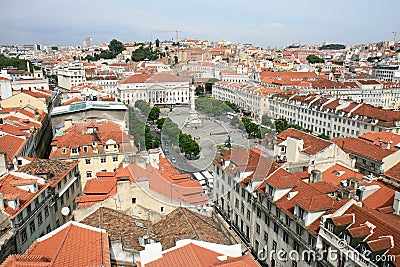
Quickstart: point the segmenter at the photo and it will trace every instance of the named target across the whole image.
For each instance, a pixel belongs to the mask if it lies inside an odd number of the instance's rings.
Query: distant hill
[[[319,50],[341,50],[346,48],[346,46],[342,44],[326,44],[328,45],[324,45],[319,48]]]

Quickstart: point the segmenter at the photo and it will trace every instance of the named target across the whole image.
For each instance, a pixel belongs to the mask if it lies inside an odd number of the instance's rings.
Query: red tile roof
[[[400,145],[400,135],[398,134],[393,133],[389,132],[368,132],[370,133],[366,133],[358,138],[362,139],[367,140],[373,143],[378,146],[379,146],[382,141],[384,148],[388,142],[392,142],[390,145],[390,149],[394,150],[398,150],[399,148],[400,147],[395,147],[395,145]]]
[[[337,226],[349,225],[354,223],[355,221],[355,219],[354,214],[345,214],[345,215],[334,217],[332,217],[332,219],[333,223]]]
[[[20,154],[22,151],[28,140],[20,138],[15,136],[9,135],[5,135],[1,137],[0,138],[0,152],[6,153],[6,162],[11,163],[13,158],[16,157],[20,156]]]
[[[362,200],[363,205],[368,208],[373,209],[378,209],[386,207],[393,207],[394,197],[396,191],[391,188],[390,188],[385,185],[375,181],[374,181],[370,183],[366,183],[365,186],[378,185],[380,188],[365,199]]]
[[[372,240],[367,242],[367,244],[373,253],[374,252],[381,251],[385,251],[391,249],[393,246],[392,240],[391,238],[387,236],[388,237],[382,237],[376,240]]]
[[[223,255],[213,251],[199,246],[191,243],[185,246],[171,250],[163,254],[161,258],[154,261],[150,262],[145,265],[147,267],[168,267],[172,266],[177,267],[187,267],[191,266],[202,267],[207,267],[213,264],[218,261],[217,257]]]
[[[334,204],[334,200],[331,198],[323,194],[318,194],[320,195],[310,196],[300,197],[295,199],[295,203],[307,211],[316,211],[327,210],[332,209]]]
[[[371,234],[372,230],[366,225],[364,225],[362,226],[350,228],[348,230],[350,234],[353,238],[357,238],[364,237],[370,234]]]
[[[107,233],[103,230],[72,221],[67,223],[46,235],[36,240],[23,255],[11,255],[3,262],[2,266],[10,267],[21,266],[57,266],[61,267],[74,266],[100,266],[111,267],[110,256],[110,251]]]
[[[357,138],[338,138],[331,140],[335,143],[343,150],[347,153],[354,153],[374,160],[381,161],[386,157],[392,154],[393,152],[392,150],[388,150],[375,145],[368,141]]]
[[[258,267],[260,266],[255,259],[254,260],[250,253],[240,257],[232,258],[219,262],[216,263],[211,266],[215,267],[213,266],[226,267]]]
[[[356,227],[361,226],[368,222],[373,225],[376,226],[373,231],[373,234],[365,240],[368,244],[372,252],[373,251],[378,251],[383,250],[390,249],[388,254],[397,256],[400,255],[400,246],[397,244],[400,244],[400,221],[397,215],[391,214],[386,214],[373,210],[365,208],[359,207],[353,204],[346,210],[345,214],[355,214],[355,222],[352,227]],[[391,249],[391,243],[389,238],[385,238],[386,237],[393,236],[394,245]],[[379,241],[379,238],[384,239]],[[369,242],[375,240],[375,242]]]
[[[281,175],[285,172],[283,169],[279,169],[279,170],[269,177],[266,181],[267,185],[268,184],[274,188],[278,189],[289,188],[293,188],[297,186],[300,180],[295,176],[293,175]]]
[[[75,97],[73,98],[68,100],[62,103],[61,105],[69,105],[73,103],[80,102],[84,101],[83,100],[79,98]]]
[[[320,152],[328,147],[333,144],[332,142],[322,139],[295,129],[290,128],[282,132],[277,135],[278,140],[282,141],[287,139],[289,137],[294,137],[303,140],[304,143],[302,152],[308,154],[308,155],[312,155]]]
[[[336,187],[340,185],[341,180],[346,180],[350,178],[354,178],[358,180],[362,180],[364,175],[360,173],[345,167],[339,164],[336,164],[331,167],[322,173],[322,181],[324,181],[331,184]]]
[[[134,164],[130,164],[127,168],[128,168],[133,180],[137,180],[142,178],[149,179],[150,185],[150,189],[176,201],[183,201],[190,204],[195,205],[200,205],[207,204],[209,198],[205,195],[203,195],[203,190],[198,181],[193,180],[189,181],[186,179],[181,180],[177,180],[169,179],[161,175],[162,171],[154,168],[150,165],[147,165],[145,170],[139,166]]]
[[[400,181],[400,162],[398,163],[391,168],[385,172],[385,176],[387,176],[398,181]]]
[[[311,186],[320,192],[326,194],[331,193],[337,191],[338,191],[338,187],[333,185],[334,184],[329,183],[325,181],[318,181],[320,182],[315,182],[310,184]]]
[[[149,234],[152,239],[151,233],[152,225],[150,221],[138,219],[124,213],[124,212],[111,209],[103,207],[99,208],[84,219],[80,222],[94,227],[99,227],[106,230],[110,240],[112,243],[117,242],[115,243],[122,242],[125,249],[133,249],[137,251],[141,251],[145,248],[139,244],[139,238]]]
[[[221,244],[230,245],[231,243],[227,235],[222,230],[220,226],[211,218],[184,208],[177,208],[166,216],[166,218],[154,224],[153,228],[150,234],[153,239],[161,243],[164,249],[168,249],[174,246],[177,240],[192,239]]]
[[[92,179],[88,180],[85,186],[83,193],[87,195],[94,195],[98,194],[100,195],[105,194],[109,194],[115,191],[114,193],[115,195],[116,191],[117,179],[113,177],[111,178],[102,178]]]
[[[121,80],[120,81],[121,84],[140,83],[149,83],[170,82],[188,82],[188,81],[177,76],[171,74],[167,72],[158,72],[160,73],[150,74],[135,74]]]

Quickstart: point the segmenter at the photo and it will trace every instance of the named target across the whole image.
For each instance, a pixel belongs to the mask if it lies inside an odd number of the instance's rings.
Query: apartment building
[[[219,75],[220,73],[219,79],[223,81],[229,82],[242,83],[247,83],[249,80],[249,75],[246,73],[240,73],[240,71],[226,70],[220,70]],[[240,70],[239,68],[238,70]]]
[[[72,217],[66,212],[63,216],[61,209],[68,206],[70,210],[75,209],[74,202],[76,197],[81,192],[79,171],[78,170],[78,161],[66,162],[38,159],[28,160],[24,160],[25,165],[21,166],[17,171],[11,171],[0,178],[1,185],[0,192],[1,199],[0,203],[2,212],[8,216],[12,226],[7,230],[13,237],[8,240],[14,242],[15,250],[13,253],[23,253],[38,238],[50,232],[57,227],[69,220]]]
[[[1,143],[2,151],[7,153],[7,157],[13,158],[15,151],[17,156],[20,155],[32,157],[34,156],[43,157],[47,154],[49,145],[52,137],[50,119],[47,113],[40,111],[31,105],[26,106],[21,108],[17,107],[3,108],[0,112],[0,116],[1,120],[0,125],[0,136],[3,138],[7,138],[16,140],[20,139],[23,141],[7,142]],[[18,150],[17,147],[21,147]]]
[[[277,135],[277,140],[278,142],[275,148],[275,161],[276,161],[282,164],[284,169],[292,173],[297,172],[301,172],[305,170],[309,172],[313,170],[323,171],[338,163],[351,168],[355,166],[351,158],[343,148],[343,147],[334,142],[329,141],[295,129],[288,129]]]
[[[269,108],[269,100],[274,94],[283,93],[283,90],[279,89],[270,88],[262,86],[256,86],[248,84],[242,84],[235,82],[218,81],[213,84],[212,93],[213,98],[223,101],[228,101],[236,105],[244,110],[250,111],[253,118],[257,120],[257,121],[261,121],[262,116],[268,112]]]
[[[380,80],[383,81],[388,82],[388,81],[397,83],[400,82],[400,70],[399,65],[378,65],[374,67],[372,71],[372,74]]]
[[[92,84],[92,85],[97,87],[101,87],[106,94],[106,95],[111,96],[117,96],[117,90],[119,83],[118,77],[113,75],[109,75],[107,76],[103,76],[87,77],[86,79],[87,83]]]
[[[189,62],[189,63],[182,66],[182,71],[186,72],[189,76],[192,76],[198,79],[202,79],[219,78],[219,72],[221,68],[221,64],[219,64],[212,62]]]
[[[189,174],[181,174],[172,164],[168,159],[161,156],[157,150],[145,157],[134,156],[136,163],[117,168],[116,172],[97,173],[96,178],[88,180],[83,191],[85,195],[78,197],[77,201],[79,209],[74,213],[74,217],[78,220],[99,207],[106,207],[122,211],[126,214],[142,219],[157,222],[178,207],[184,207],[200,214],[211,215],[210,207],[207,207],[210,198],[205,194],[201,184],[197,181],[191,179]]]
[[[190,102],[189,81],[166,72],[159,72],[161,73],[149,74],[135,74],[124,79],[120,80],[120,84],[118,88],[118,94],[122,102],[126,104],[133,104],[138,100],[143,100],[153,105],[185,104],[189,104]]]
[[[0,95],[1,99],[5,99],[11,96],[12,96],[12,92],[11,81],[10,79],[4,77],[0,77]]]
[[[119,126],[113,122],[107,121],[71,122],[68,122],[56,133],[51,146],[50,158],[70,161],[75,160],[79,160],[79,168],[82,177],[81,181],[84,188],[87,180],[94,178],[97,172],[112,172],[116,170],[119,165],[124,159],[126,155],[134,154],[136,151],[133,141],[133,137],[123,132]]]
[[[59,86],[66,89],[70,89],[72,86],[76,86],[86,81],[85,68],[83,63],[81,62],[72,62],[65,65],[60,66],[56,71],[57,75],[58,83]]]
[[[257,157],[254,151],[246,153],[241,150],[242,157],[236,159],[228,154],[223,154],[214,161],[214,189],[215,209],[230,225],[245,244],[264,266],[317,266],[317,262],[311,259],[294,263],[290,261],[281,261],[277,260],[278,251],[296,251],[300,253],[305,250],[313,250],[316,244],[319,223],[318,219],[321,215],[334,210],[335,202],[332,198],[320,192],[261,155]],[[256,175],[249,167],[255,165],[271,167],[263,170],[255,169],[261,176]],[[232,149],[233,155],[239,154]],[[261,165],[258,161],[262,161]]]
[[[317,247],[323,252],[321,261],[329,263],[330,266],[350,266],[365,267],[369,266],[373,267],[382,266],[396,266],[396,261],[400,255],[399,244],[400,240],[399,229],[397,225],[399,221],[398,215],[386,214],[376,211],[372,211],[353,204],[344,212],[331,216],[322,216],[320,229],[317,241]],[[329,256],[329,251],[334,251],[338,257]]]
[[[323,172],[314,172],[304,181],[299,173],[290,173],[278,165],[262,172],[262,178],[258,177],[251,172],[251,167],[244,167],[257,165],[257,160],[254,156],[243,156],[248,159],[246,164],[235,158],[233,151],[221,154],[214,162],[214,189],[215,209],[218,213],[240,237],[243,243],[253,254],[263,266],[347,266],[345,263],[351,266],[392,266],[393,260],[387,265],[383,262],[377,262],[375,257],[359,260],[352,258],[345,260],[328,258],[326,252],[329,248],[336,249],[339,256],[351,250],[349,245],[362,254],[363,248],[357,244],[368,245],[367,249],[372,250],[373,256],[383,254],[390,251],[397,255],[396,242],[389,242],[397,239],[396,231],[391,232],[394,226],[399,223],[398,212],[398,196],[394,196],[394,201],[381,195],[394,194],[395,191],[379,184],[375,181],[363,181],[363,175],[339,165],[335,165]],[[359,220],[350,219],[346,225],[338,224],[339,228],[327,226],[329,220],[347,214],[355,213],[355,210],[362,210]],[[390,222],[391,226],[385,229],[376,221],[375,217],[381,217]],[[348,237],[344,234],[349,231],[349,224],[353,224],[355,228]],[[359,187],[354,186],[355,178],[364,184]],[[357,197],[364,203],[357,201],[350,192],[357,192]],[[361,228],[362,233],[357,232],[358,228],[367,225],[368,229]],[[346,194],[335,195],[337,192],[349,192]],[[336,235],[332,235],[333,229],[337,230]],[[337,242],[345,239],[343,244]],[[266,163],[258,164],[263,167]],[[360,207],[364,205],[370,209]],[[242,150],[240,154],[246,154]],[[388,214],[394,210],[394,214]]]
[[[96,120],[108,120],[113,122],[117,124],[121,127],[126,127],[127,108],[124,104],[120,102],[98,101],[81,101],[77,103],[72,103],[68,105],[58,106],[53,109],[51,113],[52,126],[53,132],[61,128],[65,125],[69,123],[73,123],[81,121]]]
[[[331,138],[342,137],[355,137],[368,132],[385,132],[383,131],[398,133],[400,132],[400,111],[392,110],[385,110],[380,107],[376,107],[368,104],[362,103],[351,102],[333,98],[327,98],[323,96],[307,95],[293,94],[295,95],[282,94],[273,96],[270,100],[270,115],[275,118],[282,118],[287,120],[289,124],[296,124],[316,135],[324,134]]]
[[[347,153],[348,153],[355,163],[355,167],[362,173],[366,175],[372,175],[376,177],[384,176],[386,172],[400,162],[400,137],[399,135],[387,132],[369,133],[363,135],[358,138],[351,137],[347,138],[338,138],[331,141],[335,143]]]
[[[96,266],[111,267],[109,239],[106,231],[97,227],[93,227],[76,222],[72,221],[36,240],[24,254],[11,255],[4,261],[2,265],[7,266],[48,266],[51,264],[57,266]]]
[[[347,100],[351,100],[358,103],[363,103],[370,104],[374,106],[379,106],[385,109],[398,109],[400,104],[398,100],[400,96],[400,87],[396,84],[385,82],[379,82],[376,80],[365,80],[359,79],[352,81],[338,82],[319,78],[317,81],[311,81],[308,87],[303,87],[301,90],[302,92],[318,94],[330,98],[337,98]]]

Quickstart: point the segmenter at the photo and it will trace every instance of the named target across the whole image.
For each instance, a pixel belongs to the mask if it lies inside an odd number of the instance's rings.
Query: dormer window
[[[305,212],[303,208],[302,210],[302,208],[298,206],[298,217],[302,219],[304,219],[305,215]]]
[[[343,238],[346,242],[348,244],[350,244],[351,239],[350,235],[346,234],[345,235],[344,233]]]
[[[274,188],[270,186],[268,188],[268,194],[272,197],[274,190]]]
[[[84,152],[88,152],[88,147],[86,146],[84,146],[83,149]]]
[[[327,225],[327,229],[331,232],[335,231],[334,230],[334,224],[330,222],[328,222]]]
[[[62,148],[62,154],[66,154],[66,148]]]
[[[79,152],[78,151],[77,148],[72,148],[71,151],[71,153],[75,154]]]

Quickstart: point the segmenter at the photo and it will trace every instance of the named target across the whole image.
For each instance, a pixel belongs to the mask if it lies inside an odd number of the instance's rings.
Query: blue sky
[[[295,42],[320,44],[324,41],[348,44],[362,43],[393,39],[392,30],[400,31],[400,1],[396,0],[375,1],[367,0],[318,0],[255,0],[239,1],[211,0],[195,1],[167,0],[161,1],[111,0],[71,0],[67,1],[47,0],[30,1],[26,0],[12,1],[0,0],[0,44],[33,43],[71,45],[81,45],[84,38],[92,36],[95,44],[109,41],[113,38],[126,42],[147,41],[151,39],[169,40],[176,37],[174,33],[158,32],[165,30],[181,30],[179,38],[196,38],[212,40],[229,40],[233,42],[245,42],[266,47],[276,47],[285,46]]]

